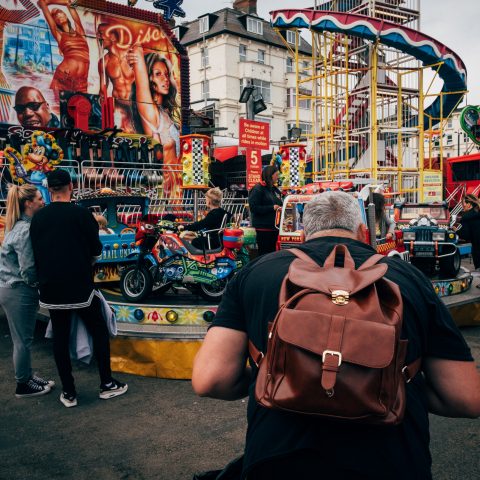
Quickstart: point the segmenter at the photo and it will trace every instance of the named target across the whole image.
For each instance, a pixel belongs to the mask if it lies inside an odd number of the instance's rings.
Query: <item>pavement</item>
[[[67,409],[59,402],[59,387],[48,395],[26,399],[16,399],[14,395],[15,385],[11,360],[12,346],[5,317],[0,312],[0,378],[4,379],[4,385],[0,392],[0,480],[45,480],[58,479],[81,480],[170,480],[191,479],[194,472],[220,468],[242,452],[245,432],[246,401],[225,402],[195,397],[189,382],[142,377],[118,373],[115,377],[128,383],[130,389],[125,395],[108,400],[98,399],[99,381],[95,365],[74,364],[79,407]],[[475,480],[480,478],[480,420],[453,419],[431,416],[431,443],[434,480]],[[36,372],[45,378],[58,380],[51,350],[51,341],[44,338],[45,323],[38,321],[33,352],[33,362]],[[480,326],[461,329],[478,362],[480,358]]]

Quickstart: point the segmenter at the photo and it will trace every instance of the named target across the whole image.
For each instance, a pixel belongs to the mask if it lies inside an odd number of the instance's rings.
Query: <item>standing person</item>
[[[463,201],[464,212],[460,221],[461,227],[458,233],[463,240],[471,242],[472,246],[472,256],[474,264],[474,268],[478,271],[480,271],[480,200],[472,194],[467,194]]]
[[[133,70],[135,78],[135,82],[132,94],[133,106],[135,110],[134,119],[138,125],[138,130],[158,140],[163,145],[164,188],[169,195],[174,198],[180,196],[180,188],[181,180],[179,174],[173,168],[179,163],[180,147],[180,134],[175,119],[178,114],[178,105],[176,100],[177,90],[172,72],[172,66],[168,60],[157,53],[148,53],[144,55],[142,45],[135,44],[128,52],[127,59]]]
[[[120,38],[118,30],[106,23],[100,23],[97,29],[97,37],[101,46],[106,52],[98,61],[98,71],[100,79],[100,94],[104,94],[104,90],[106,91],[110,82],[112,85],[112,92],[111,96],[118,100],[129,100],[131,95],[132,87],[135,77],[133,70],[127,60],[127,51],[123,48],[119,48]]]
[[[104,55],[98,60],[98,69],[100,80],[100,95],[107,96],[107,92],[110,82],[112,86],[111,95],[115,100],[115,123],[123,130],[127,132],[136,132],[132,119],[130,98],[132,93],[132,88],[135,77],[134,72],[127,59],[127,48],[119,46],[121,38],[118,30],[113,26],[107,23],[100,23],[97,29],[97,36],[101,50],[105,51]]]
[[[53,36],[57,42],[60,53],[63,57],[62,62],[56,68],[50,87],[58,96],[58,91],[62,91],[81,92],[86,93],[88,88],[88,74],[90,61],[88,44],[86,38],[86,34],[77,11],[73,6],[74,2],[71,0],[38,0],[38,6],[42,11]],[[57,8],[51,10],[47,7],[51,5],[66,6],[74,22],[74,27],[64,11]]]
[[[38,301],[37,278],[29,232],[30,224],[33,215],[45,205],[41,193],[32,185],[26,184],[21,186],[11,185],[7,196],[6,231],[0,254],[0,304],[5,311],[13,344],[13,361],[17,385],[15,394],[17,398],[37,396],[48,393],[55,384],[52,380],[47,381],[32,374],[31,361],[31,347],[33,340],[38,308]]]
[[[223,195],[221,191],[217,186],[208,190],[205,195],[206,205],[208,212],[206,216],[201,220],[185,225],[186,235],[181,236],[184,238],[191,241],[192,245],[199,249],[208,249],[209,244],[211,249],[216,249],[221,246],[218,232],[212,232],[212,234],[207,234],[209,237],[209,242],[205,237],[205,242],[202,237],[193,238],[188,236],[188,231],[193,232],[197,232],[203,230],[218,230],[222,228],[222,224],[226,223],[230,219],[231,214],[222,208],[221,205]]]
[[[281,193],[276,186],[279,176],[279,170],[274,166],[266,166],[262,172],[262,182],[254,186],[250,192],[248,200],[251,215],[252,225],[256,231],[256,241],[258,248],[258,256],[276,251],[276,244],[278,236],[278,230],[275,226],[275,219],[276,211],[282,206]]]
[[[391,219],[387,217],[385,210],[385,198],[383,194],[375,192],[373,195],[373,201],[375,208],[375,219],[376,235],[377,239],[382,239],[391,240],[394,234],[395,224]]]
[[[384,257],[376,267],[377,272],[386,266],[384,277],[398,286],[403,300],[403,323],[401,338],[408,339],[406,365],[421,358],[421,373],[414,376],[406,385],[406,409],[403,422],[394,426],[367,425],[349,420],[335,422],[324,418],[261,407],[255,400],[254,393],[258,370],[250,358],[251,368],[246,365],[249,340],[263,353],[267,350],[268,323],[274,320],[279,308],[279,295],[283,280],[296,256],[285,250],[250,263],[236,274],[227,287],[211,327],[194,362],[192,385],[197,394],[231,401],[249,395],[247,414],[248,421],[242,479],[247,474],[249,480],[309,480],[313,478],[334,478],[338,480],[380,480],[431,479],[431,456],[429,446],[429,412],[442,416],[474,418],[480,416],[480,378],[468,347],[445,306],[437,296],[428,280],[412,265],[392,257]],[[342,244],[347,248],[357,268],[377,252],[364,242],[365,230],[357,200],[345,192],[326,192],[317,196],[305,206],[303,219],[307,241],[297,247],[321,266],[336,245]],[[320,310],[315,324],[319,337],[328,333],[328,341],[342,339],[343,330],[337,329],[342,315],[329,315]],[[339,365],[327,372],[342,371],[341,352],[325,349],[323,356],[329,353],[329,363],[338,353]],[[299,328],[286,321],[284,331],[290,339]],[[324,330],[320,318],[329,317],[334,328]],[[354,362],[344,350],[343,362]],[[304,319],[299,310],[292,319]],[[391,349],[391,344],[377,347]],[[318,394],[326,394],[321,386]],[[362,403],[354,398],[350,402]]]
[[[32,244],[38,275],[40,294],[40,306],[48,309],[52,325],[54,357],[62,384],[61,402],[67,407],[77,406],[77,396],[69,352],[69,341],[71,325],[71,318],[74,311],[81,318],[93,340],[94,351],[97,361],[101,382],[99,395],[101,399],[108,399],[127,392],[127,385],[112,378],[110,364],[109,332],[103,316],[101,303],[94,290],[93,265],[95,258],[101,254],[102,249],[97,222],[89,210],[71,203],[73,187],[69,173],[65,170],[57,169],[49,174],[47,180],[52,202],[34,217],[30,229]]]

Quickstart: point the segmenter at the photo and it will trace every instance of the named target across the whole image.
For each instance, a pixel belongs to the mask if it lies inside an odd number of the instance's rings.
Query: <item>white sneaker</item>
[[[128,389],[128,384],[120,382],[114,379],[108,384],[104,384],[100,386],[99,398],[104,399],[108,399],[124,394]]]
[[[67,393],[66,392],[62,392],[60,396],[60,400],[63,405],[68,408],[74,407],[77,406],[77,400],[76,395]]]

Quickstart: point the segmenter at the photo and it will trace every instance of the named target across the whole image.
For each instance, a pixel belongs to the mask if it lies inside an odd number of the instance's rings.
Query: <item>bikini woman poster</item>
[[[165,195],[179,196],[180,175],[175,173],[180,153],[181,114],[182,94],[180,87],[180,55],[167,34],[158,24],[142,22],[131,18],[103,13],[107,8],[105,1],[39,0],[3,0],[0,9],[0,122],[15,124],[43,126],[59,126],[53,121],[60,116],[60,91],[75,92],[114,97],[114,123],[126,133],[143,133],[153,137],[163,145],[164,182]],[[135,9],[123,7],[121,11],[135,15]],[[95,5],[96,11],[85,8],[84,5]]]

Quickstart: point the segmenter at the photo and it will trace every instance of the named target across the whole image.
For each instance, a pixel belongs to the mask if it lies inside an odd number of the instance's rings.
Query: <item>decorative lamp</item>
[[[280,169],[280,180],[283,189],[303,187],[305,184],[305,174],[306,152],[306,145],[298,143],[289,143],[281,146],[279,150],[282,159],[282,163]]]
[[[210,177],[209,172],[210,158],[209,154],[210,148],[210,137],[204,135],[193,134],[189,135],[181,136],[182,172],[183,188],[208,188]]]

